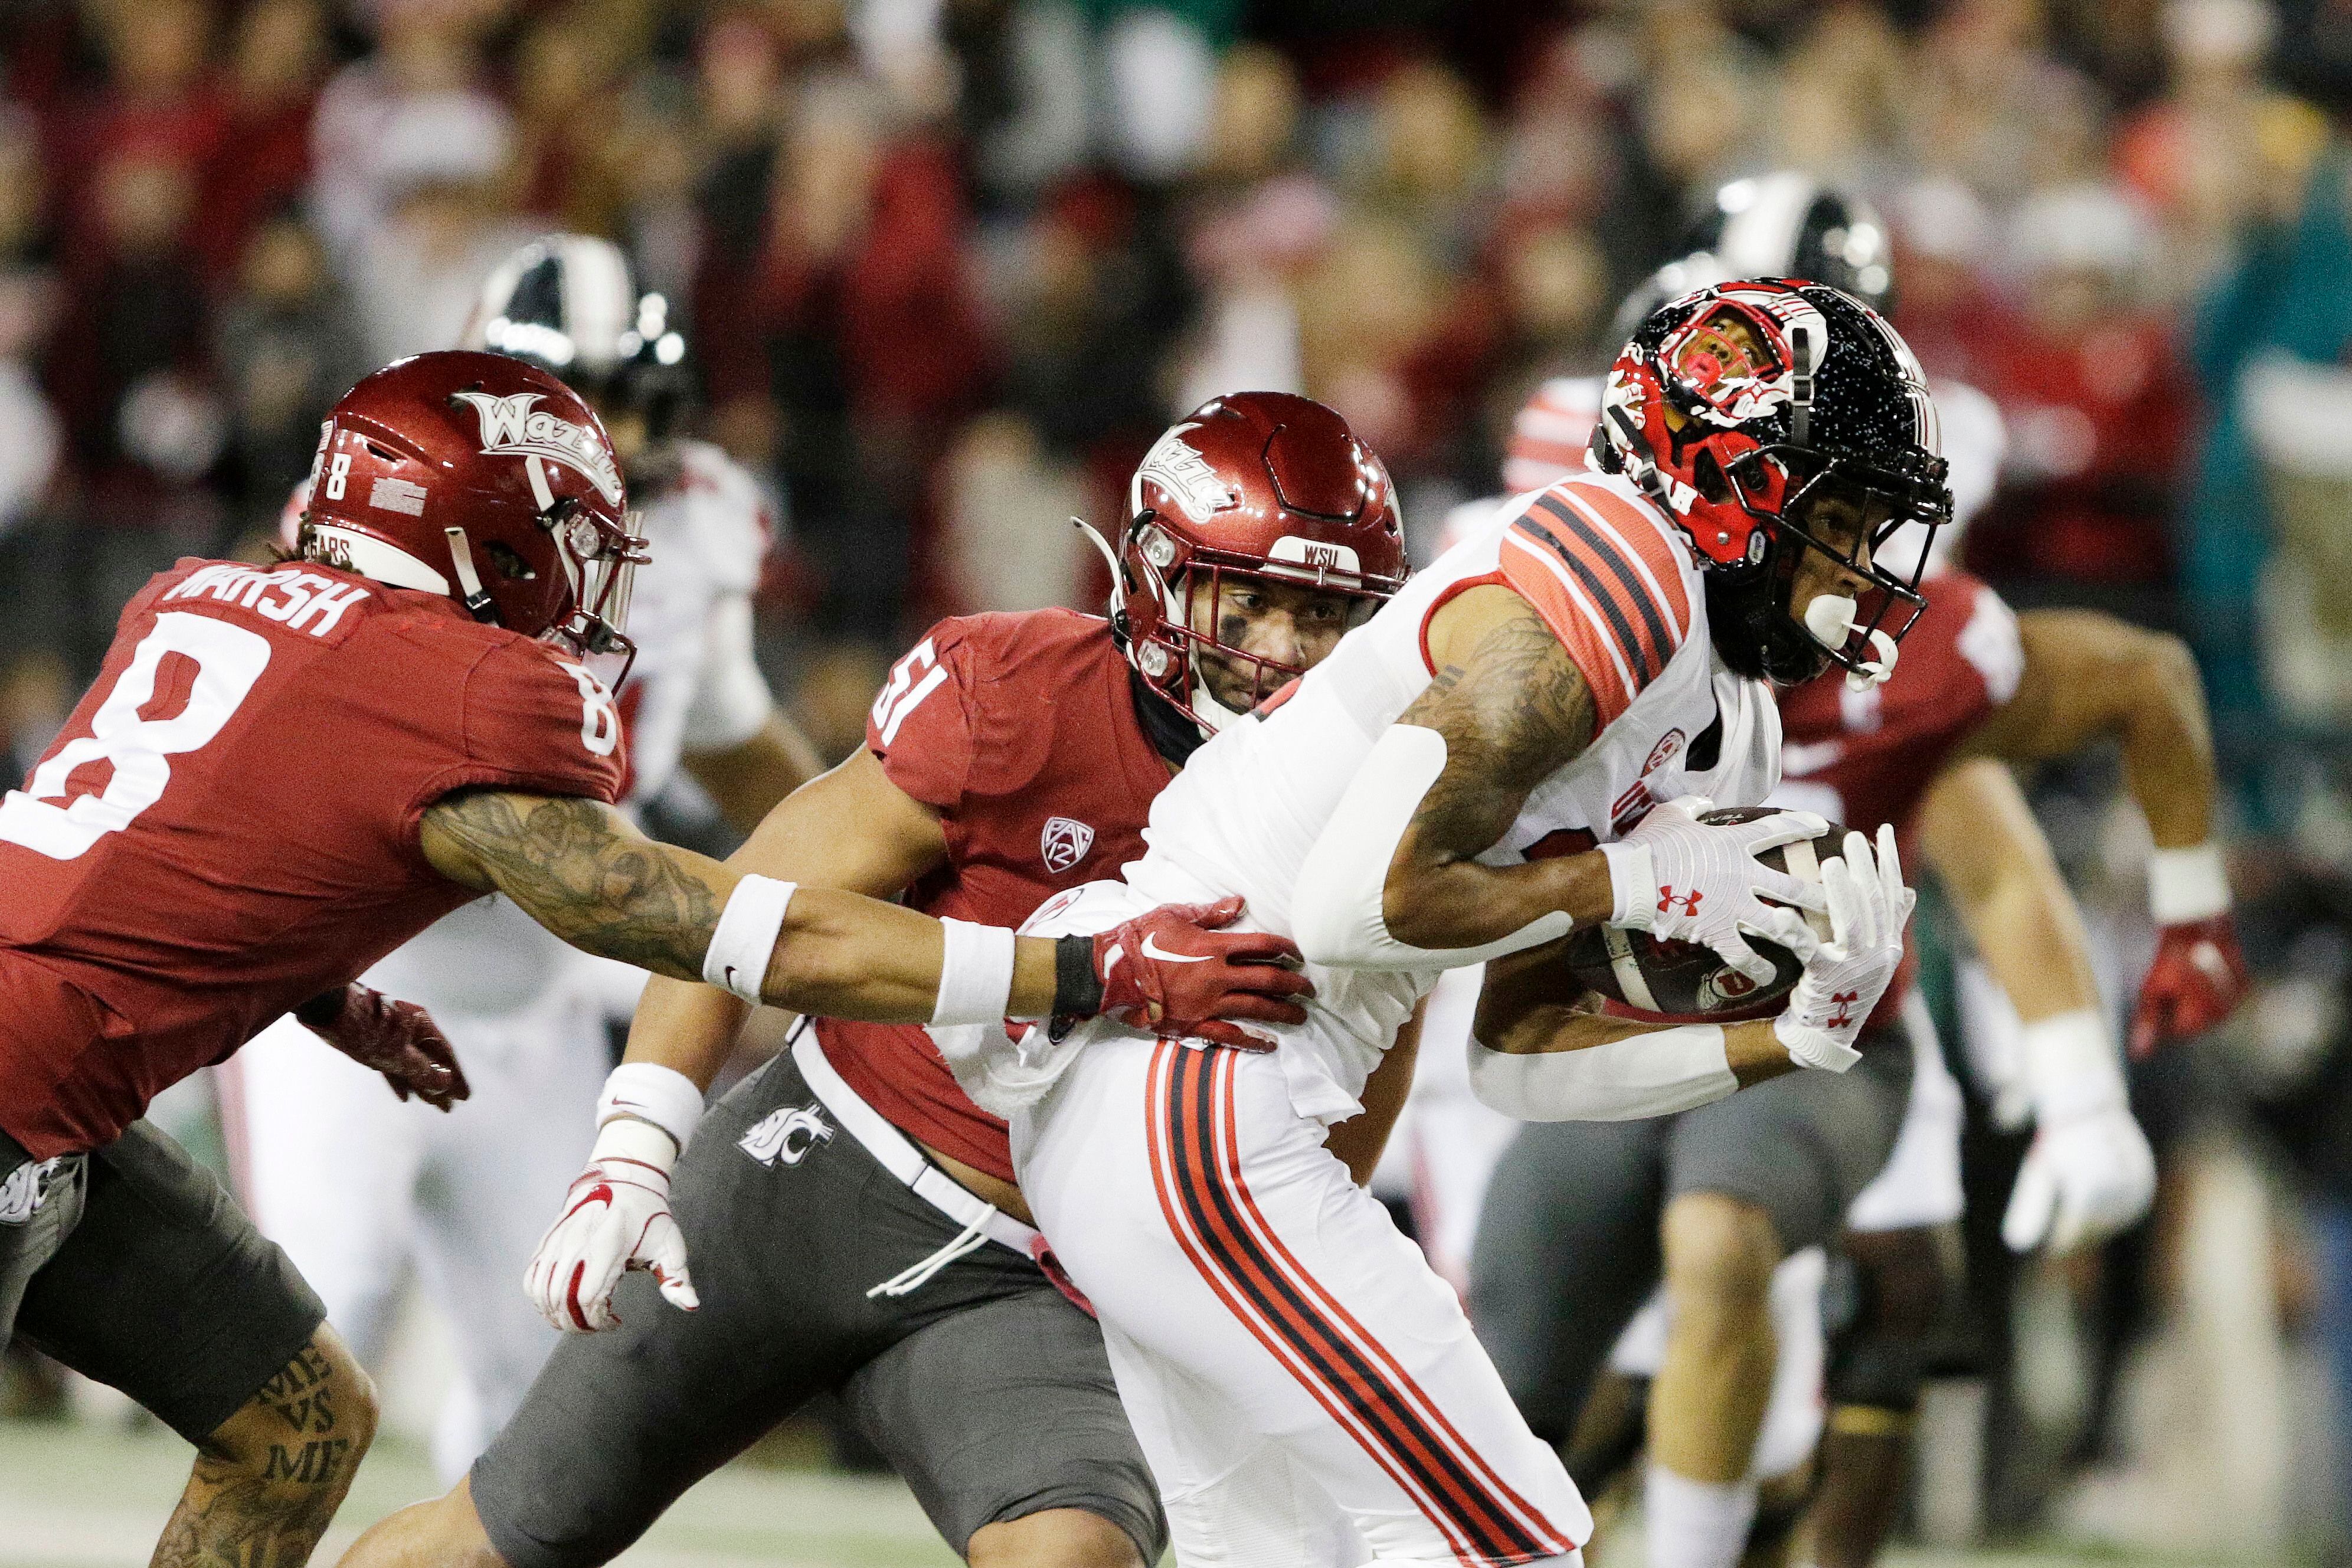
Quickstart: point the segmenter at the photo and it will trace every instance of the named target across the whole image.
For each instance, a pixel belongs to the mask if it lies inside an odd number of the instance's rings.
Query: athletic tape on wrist
[[[1774,1019],[1774,1034],[1799,1067],[1843,1073],[1861,1061],[1861,1052],[1851,1045],[1843,1044],[1823,1030],[1791,1021],[1792,1014],[1785,1011]]]
[[[931,1023],[939,1026],[997,1022],[1008,1016],[1015,964],[1015,934],[1008,929],[951,919],[941,921],[944,937],[940,982]]]
[[[624,1062],[608,1076],[597,1103],[596,1120],[601,1127],[621,1118],[634,1118],[667,1132],[680,1149],[687,1144],[704,1111],[703,1092],[686,1075],[661,1064],[651,1062]]]
[[[2037,1123],[2045,1126],[2126,1105],[2127,1094],[2111,1032],[2103,1016],[2094,1009],[2083,1009],[2022,1024],[2019,1035],[2020,1057]]]
[[[1711,1025],[1686,1025],[1637,1034],[1601,1045],[1565,1051],[1522,1054],[1499,1053],[1473,1040],[1469,1066],[1474,1093],[1487,1106],[1524,1121],[1608,1121],[1642,1119],[1681,1112],[1728,1096],[1738,1085],[1728,1065],[1723,1028]]]
[[[706,954],[702,970],[703,979],[757,1007],[762,1002],[761,989],[796,883],[749,874],[740,881],[723,909]]]
[[[2226,871],[2219,847],[2210,842],[2183,849],[2153,851],[2147,868],[2151,916],[2158,925],[2176,925],[2205,920],[2224,913],[2232,905]]]

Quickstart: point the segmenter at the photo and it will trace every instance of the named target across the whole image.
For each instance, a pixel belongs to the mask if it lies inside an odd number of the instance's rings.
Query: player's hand
[[[1162,905],[1094,937],[1095,973],[1103,991],[1098,1012],[1165,1038],[1196,1038],[1253,1052],[1273,1050],[1272,1037],[1243,1027],[1241,1020],[1299,1025],[1307,1016],[1297,999],[1313,996],[1313,986],[1297,969],[1299,951],[1289,940],[1266,932],[1227,933],[1221,929],[1240,917],[1244,901],[1230,895],[1212,904]]]
[[[1703,824],[1696,820],[1713,808],[1710,800],[1694,796],[1659,804],[1622,840],[1601,847],[1610,867],[1613,899],[1611,924],[1648,932],[1659,941],[1684,940],[1704,945],[1760,985],[1773,979],[1773,966],[1748,944],[1747,935],[1772,936],[1786,904],[1818,911],[1827,907],[1823,889],[1761,862],[1761,852],[1827,831],[1826,820],[1810,813],[1790,810],[1739,824]]]
[[[382,1075],[403,1102],[414,1095],[445,1113],[471,1092],[452,1047],[423,1007],[393,998],[356,982],[344,990],[338,1007],[331,993],[304,1005],[294,1016],[314,1033],[350,1058]]]
[[[695,1310],[699,1302],[687,1269],[687,1249],[669,1205],[669,1171],[678,1147],[668,1133],[648,1123],[623,1115],[602,1126],[589,1164],[566,1194],[562,1213],[542,1238],[526,1273],[525,1291],[550,1323],[565,1333],[594,1333],[619,1323],[611,1298],[625,1272],[636,1269],[653,1273],[666,1300],[684,1310]]]
[[[2156,1186],[2156,1170],[2150,1145],[2120,1098],[2114,1103],[2085,1109],[2061,1122],[2043,1121],[2020,1170],[2002,1224],[2002,1239],[2013,1251],[2024,1252],[2043,1245],[2058,1255],[2103,1240],[2137,1221],[2150,1207]]]
[[[2231,915],[2227,911],[2206,919],[2159,926],[2158,949],[2142,986],[2129,1035],[2129,1050],[2135,1061],[2146,1058],[2159,1043],[2201,1033],[2225,1020],[2245,998],[2250,984],[2248,968],[2238,942]]]
[[[1901,965],[1905,931],[1916,894],[1904,884],[1892,826],[1881,824],[1876,855],[1860,832],[1848,832],[1842,854],[1822,862],[1821,873],[1832,928],[1831,940],[1822,943],[1795,910],[1774,911],[1771,937],[1800,956],[1805,967],[1774,1026],[1775,1034],[1799,1065],[1843,1072],[1860,1059],[1853,1042]]]

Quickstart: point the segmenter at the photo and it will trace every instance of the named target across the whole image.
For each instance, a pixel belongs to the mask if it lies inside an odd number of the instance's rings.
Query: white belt
[[[1034,1260],[1043,1249],[1039,1231],[981,1199],[933,1164],[919,1146],[860,1097],[830,1063],[813,1028],[803,1019],[792,1051],[793,1061],[821,1103],[881,1166],[923,1200],[964,1228],[955,1239],[915,1265],[867,1291],[868,1297],[909,1294],[948,1265],[990,1240]]]

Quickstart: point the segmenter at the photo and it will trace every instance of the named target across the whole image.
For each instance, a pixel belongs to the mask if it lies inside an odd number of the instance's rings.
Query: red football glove
[[[2226,912],[2207,919],[2159,926],[2158,950],[2142,986],[2129,1039],[2129,1052],[2135,1060],[2144,1059],[2162,1041],[2198,1034],[2221,1023],[2238,1007],[2248,990],[2249,976],[2230,915]]]
[[[1164,1038],[1195,1038],[1249,1051],[1271,1051],[1276,1042],[1227,1019],[1297,1024],[1306,1021],[1306,1010],[1294,998],[1312,996],[1312,983],[1296,970],[1299,951],[1289,940],[1266,932],[1220,933],[1241,915],[1244,901],[1235,894],[1211,904],[1163,905],[1094,937],[1094,968],[1103,992],[1098,1012]]]
[[[470,1095],[470,1089],[452,1048],[425,1009],[413,1003],[394,999],[356,981],[341,993],[329,993],[296,1009],[295,1017],[326,1042],[361,1064],[381,1073],[403,1102],[414,1095],[445,1113]]]

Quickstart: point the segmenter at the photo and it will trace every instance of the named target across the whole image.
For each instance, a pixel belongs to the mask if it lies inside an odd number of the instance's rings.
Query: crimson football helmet
[[[584,653],[634,654],[624,632],[635,569],[646,559],[645,540],[632,532],[619,463],[596,413],[547,371],[501,354],[449,350],[399,360],[362,380],[337,403],[324,425],[298,539],[300,554],[379,581],[457,597],[476,618],[534,637],[552,631]]]
[[[1143,681],[1211,734],[1239,716],[1213,696],[1197,666],[1203,652],[1255,672],[1257,700],[1303,672],[1245,652],[1219,639],[1217,604],[1229,583],[1255,580],[1306,586],[1356,600],[1356,624],[1401,586],[1407,571],[1400,510],[1386,468],[1333,410],[1306,398],[1283,392],[1246,392],[1211,400],[1164,433],[1132,476],[1118,548],[1112,618],[1130,663]]]
[[[1889,324],[1838,288],[1786,278],[1754,278],[1699,288],[1654,310],[1620,354],[1606,379],[1592,445],[1595,466],[1631,476],[1686,533],[1704,571],[1715,646],[1734,671],[1787,685],[1811,678],[1834,662],[1863,685],[1883,680],[1895,664],[1895,645],[1925,603],[1916,589],[1925,546],[1902,575],[1878,565],[1874,553],[1898,528],[1916,521],[1932,532],[1951,515],[1936,410],[1916,359]],[[1796,571],[1806,549],[1822,551],[1872,585],[1861,601],[1828,594],[1815,599],[1800,622],[1790,607]],[[1811,504],[1834,497],[1861,508],[1868,534],[1852,549],[1828,543],[1803,522]]]

